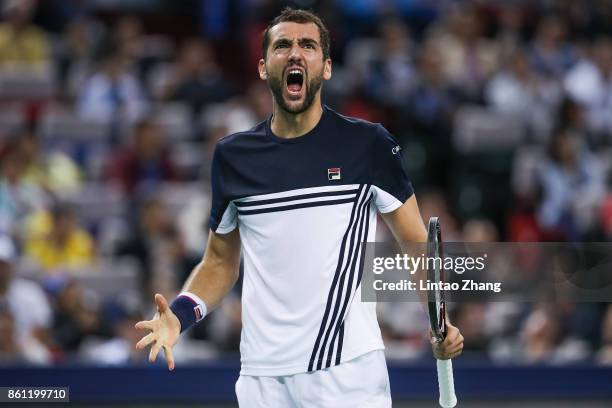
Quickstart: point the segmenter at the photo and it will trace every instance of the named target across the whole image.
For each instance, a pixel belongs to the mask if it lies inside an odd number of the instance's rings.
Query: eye
[[[308,43],[304,45],[304,48],[311,49],[315,49],[315,48],[314,44],[310,43]]]

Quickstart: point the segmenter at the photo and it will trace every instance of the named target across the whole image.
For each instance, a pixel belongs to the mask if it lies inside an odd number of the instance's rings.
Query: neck
[[[320,97],[316,97],[310,107],[302,113],[296,114],[289,113],[284,110],[274,101],[273,114],[271,125],[271,129],[274,134],[282,138],[292,138],[301,136],[312,130],[318,123],[322,115],[323,109],[321,104]]]

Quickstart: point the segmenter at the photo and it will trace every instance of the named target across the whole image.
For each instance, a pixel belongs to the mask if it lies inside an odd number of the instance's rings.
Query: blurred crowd
[[[322,92],[325,103],[344,114],[384,123],[403,147],[405,165],[415,187],[424,219],[435,214],[441,218],[446,240],[478,242],[513,241],[605,241],[612,238],[612,3],[605,1],[473,1],[229,0],[185,2],[187,10],[175,10],[169,2],[152,1],[147,13],[99,10],[86,1],[5,0],[1,2],[0,49],[0,361],[54,364],[75,361],[114,364],[143,361],[147,356],[133,348],[139,336],[132,324],[151,314],[153,292],[173,298],[204,250],[210,199],[208,166],[215,143],[222,136],[249,128],[271,115],[271,94],[256,74],[262,28],[287,4],[313,8],[323,17],[332,34],[333,76]],[[450,314],[465,336],[466,354],[507,363],[595,361],[612,365],[612,306],[607,304],[462,304],[456,305]],[[217,310],[190,332],[177,348],[176,361],[211,357],[238,350],[240,331],[240,285]],[[427,319],[418,304],[380,304],[380,320],[390,357],[417,358],[428,354]],[[163,16],[175,12],[177,18],[169,26]],[[383,226],[379,238],[389,238]]]

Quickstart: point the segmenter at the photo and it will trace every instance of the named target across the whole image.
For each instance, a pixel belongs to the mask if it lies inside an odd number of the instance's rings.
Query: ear
[[[267,80],[268,75],[266,70],[265,61],[262,59],[260,59],[258,64],[258,68],[260,79],[265,80]]]
[[[324,65],[324,69],[323,76],[324,80],[328,80],[331,79],[332,75],[332,60],[329,58],[325,60]]]

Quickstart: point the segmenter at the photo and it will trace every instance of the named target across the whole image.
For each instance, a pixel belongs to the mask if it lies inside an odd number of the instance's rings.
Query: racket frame
[[[441,229],[438,217],[431,217],[428,226],[427,257],[428,261],[427,268],[427,273],[428,287],[433,283],[437,285],[445,282],[444,277],[444,267],[443,246],[441,236]],[[428,309],[430,321],[431,333],[436,342],[443,342],[446,336],[446,303],[444,293],[445,292],[439,289],[428,290]],[[441,258],[439,271],[437,269],[437,258]],[[433,262],[429,260],[433,258],[436,258]]]

